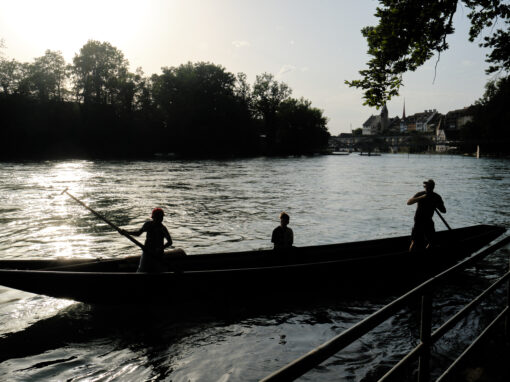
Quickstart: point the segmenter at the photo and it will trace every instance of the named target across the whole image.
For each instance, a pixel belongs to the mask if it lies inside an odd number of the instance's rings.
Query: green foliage
[[[508,153],[510,150],[510,130],[507,123],[510,119],[510,110],[508,106],[510,98],[510,75],[495,81],[489,82],[486,86],[486,90],[483,97],[476,102],[474,117],[473,121],[465,126],[461,131],[461,138],[469,143],[465,150],[470,151],[474,151],[477,145],[482,145],[482,152],[501,153]]]
[[[86,103],[111,104],[119,102],[121,97],[119,95],[129,79],[128,72],[128,62],[121,51],[114,47],[109,43],[90,40],[81,49],[79,54],[75,55],[72,68],[75,91],[78,97]]]
[[[463,3],[471,12],[467,15],[471,21],[470,40],[474,41],[486,27],[492,27],[500,19],[506,29],[495,29],[491,36],[485,37],[481,46],[492,48],[492,53],[487,56],[487,61],[492,64],[488,70],[489,74],[500,70],[510,70],[510,5],[501,0],[446,0],[442,1],[432,0],[380,0],[375,16],[379,19],[379,25],[363,28],[362,33],[367,41],[371,58],[367,64],[368,68],[360,71],[361,79],[346,82],[349,86],[363,89],[365,105],[380,107],[393,97],[399,94],[399,90],[402,85],[402,74],[408,71],[414,71],[437,53],[439,54],[449,48],[445,38],[454,32],[452,21],[459,2]]]
[[[67,76],[67,69],[65,61],[60,51],[56,51],[46,50],[45,55],[41,57],[35,58],[33,63],[29,67],[28,79],[30,83],[31,89],[36,97],[42,101],[53,100],[60,100],[63,98],[65,91],[64,87]]]
[[[23,72],[21,64],[15,60],[0,60],[0,85],[4,94],[14,94],[18,92],[19,87],[20,83],[23,78]]]
[[[298,100],[293,98],[288,98],[279,105],[277,116],[277,125],[274,149],[278,152],[291,154],[298,153],[309,153],[316,152],[321,148],[326,146],[330,135],[327,129],[327,118],[323,116],[322,111],[311,106],[311,102],[302,98]]]
[[[275,115],[281,102],[287,99],[292,93],[292,91],[287,84],[276,81],[273,75],[268,73],[257,75],[253,88],[252,99],[254,112],[257,117],[263,118],[266,122],[270,123]]]
[[[165,134],[171,145],[173,151],[196,155],[205,155],[216,154],[233,155],[252,150],[249,137],[253,133],[249,132],[250,122],[249,114],[243,99],[236,96],[236,77],[222,67],[210,63],[200,62],[195,64],[189,63],[175,67],[165,67],[162,74],[152,76],[154,102],[157,108],[162,114],[166,128]],[[245,125],[245,129],[240,128]]]
[[[218,157],[266,154],[309,153],[326,146],[329,135],[322,111],[312,107],[310,101],[290,99],[291,90],[286,84],[278,82],[271,74],[265,73],[257,77],[252,89],[244,73],[234,75],[221,66],[205,62],[189,63],[174,67],[163,67],[161,73],[147,77],[139,67],[134,74],[128,70],[128,63],[122,52],[108,43],[90,40],[83,46],[70,65],[66,64],[60,52],[47,51],[30,64],[0,59],[0,138],[3,143],[0,158],[77,157],[147,157],[159,152],[172,152],[185,156]],[[72,92],[68,90],[69,82],[73,87]]]
[[[362,128],[356,128],[358,129],[354,129],[352,132],[353,136],[362,136]]]
[[[435,147],[435,143],[427,136],[420,134],[416,133],[412,134],[408,137],[407,143],[409,146],[409,153],[418,153],[427,151],[430,149]]]

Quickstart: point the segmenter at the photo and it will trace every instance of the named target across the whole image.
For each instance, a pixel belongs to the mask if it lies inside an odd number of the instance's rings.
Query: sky
[[[363,105],[362,92],[344,85],[344,81],[359,78],[358,71],[364,69],[368,59],[367,44],[360,31],[365,26],[377,24],[374,15],[378,2],[374,0],[103,0],[71,0],[0,0],[0,36],[5,46],[2,52],[4,58],[27,62],[43,55],[46,49],[61,51],[68,64],[89,39],[110,43],[122,51],[133,72],[139,66],[148,75],[161,73],[161,67],[176,66],[188,62],[206,61],[222,66],[230,73],[245,73],[252,85],[257,75],[268,71],[293,89],[292,97],[309,99],[313,106],[322,110],[328,119],[328,128],[332,136],[358,128],[372,115],[381,111]],[[437,55],[416,71],[404,75],[404,86],[399,97],[394,97],[387,105],[390,117],[401,116],[405,99],[406,116],[434,108],[443,113],[468,106],[482,96],[486,82],[492,78],[484,74],[486,51],[478,47],[479,40],[472,43],[468,41],[469,22],[466,10],[460,4],[453,23],[457,33],[448,37],[449,50],[441,54],[434,81],[434,71]]]

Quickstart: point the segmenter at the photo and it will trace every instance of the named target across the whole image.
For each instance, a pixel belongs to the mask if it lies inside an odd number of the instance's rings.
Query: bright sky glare
[[[176,66],[188,62],[206,61],[223,66],[232,73],[245,72],[252,84],[256,75],[265,72],[272,73],[291,87],[295,98],[303,97],[312,101],[312,105],[321,109],[329,119],[329,131],[334,135],[360,127],[370,115],[380,113],[375,109],[362,106],[361,92],[346,86],[344,80],[358,79],[358,72],[365,66],[367,45],[360,32],[362,27],[375,24],[374,12],[378,2],[374,0],[242,0],[89,0],[85,1],[65,0],[0,0],[0,37],[7,47],[2,51],[5,58],[26,62],[43,55],[46,49],[60,50],[68,63],[89,39],[106,41],[121,50],[129,61],[133,71],[140,66],[146,74],[160,73],[162,66]],[[393,99],[388,105],[390,117],[401,115],[404,98],[408,115],[428,109],[436,109],[442,113],[470,105],[483,94],[485,84],[490,78],[484,74],[486,52],[467,40],[468,27],[467,10],[459,6],[455,19],[456,33],[448,38],[451,49],[441,55],[434,84],[434,72],[437,56],[415,72],[405,75],[401,96]]]

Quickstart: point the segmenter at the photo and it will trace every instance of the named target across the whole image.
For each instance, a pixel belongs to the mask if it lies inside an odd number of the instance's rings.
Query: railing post
[[[421,312],[420,339],[424,346],[423,351],[419,358],[418,373],[418,382],[428,382],[430,377],[430,365],[431,343],[432,317],[432,304],[431,291],[427,289],[422,297]]]

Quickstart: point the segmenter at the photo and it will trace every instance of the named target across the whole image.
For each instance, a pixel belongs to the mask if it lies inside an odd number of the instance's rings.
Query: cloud
[[[464,67],[471,67],[475,66],[475,63],[473,61],[469,60],[462,60],[462,62],[461,62]]]
[[[292,65],[286,64],[287,65],[283,65],[277,74],[276,77],[280,78],[282,76],[287,73],[294,71],[296,68],[296,67]]]
[[[237,48],[241,48],[250,46],[250,43],[247,41],[240,40],[236,40],[232,42],[232,45]]]
[[[291,72],[295,71],[299,71],[303,73],[308,72],[309,70],[309,68],[305,66],[303,67],[299,67],[299,68],[293,65],[287,64],[286,64],[282,66],[276,75],[276,78],[280,78],[284,75]]]

